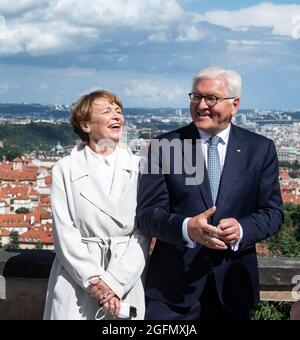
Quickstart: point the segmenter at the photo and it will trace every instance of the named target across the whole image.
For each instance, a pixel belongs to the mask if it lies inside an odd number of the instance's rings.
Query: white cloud
[[[35,55],[64,53],[68,51],[83,51],[85,47],[89,48],[95,40],[102,45],[107,43],[123,34],[128,30],[128,32],[144,32],[150,42],[164,42],[169,38],[166,32],[170,25],[177,24],[184,20],[186,14],[176,0],[153,0],[149,2],[137,0],[107,0],[103,1],[95,0],[80,1],[76,0],[69,0],[19,1],[14,14],[13,0],[9,2],[0,0],[0,9],[12,15],[6,18],[6,37],[0,47],[0,54],[13,54],[25,52]],[[16,15],[22,10],[22,15]],[[128,37],[133,35],[128,33]]]
[[[122,55],[118,57],[117,62],[119,63],[123,63],[127,61],[128,59],[128,55]]]
[[[247,46],[254,47],[262,45],[262,43],[261,41],[253,40],[228,40],[228,42],[229,44],[239,46],[237,47],[243,46]]]
[[[0,0],[0,13],[5,16],[6,15],[14,15],[18,14],[23,13],[32,9],[39,7],[47,6],[48,0],[10,0],[12,1],[4,0]]]
[[[13,85],[9,83],[0,83],[0,94],[3,93],[5,93],[17,88],[17,86],[15,85]]]
[[[78,94],[78,98],[82,96],[90,93],[95,91],[103,89],[103,86],[101,85],[97,85],[99,86],[94,86],[82,91],[79,93]]]
[[[154,0],[150,1],[130,0],[32,0],[0,0],[0,13],[10,13],[9,17],[5,18],[6,33],[1,35],[0,55],[27,53],[33,55],[53,55],[66,54],[71,51],[83,54],[101,46],[106,49],[130,46],[140,48],[150,43],[158,43],[162,44],[174,41],[178,43],[186,42],[191,43],[206,39],[207,36],[212,36],[207,28],[203,28],[198,23],[204,21],[235,30],[248,30],[252,27],[266,27],[272,29],[273,33],[291,36],[296,24],[293,20],[300,11],[300,5],[275,5],[271,3],[266,3],[234,11],[210,11],[200,15],[188,13],[181,7],[179,0]],[[126,62],[126,53],[120,52],[119,62]],[[243,48],[253,49],[254,45],[242,43]],[[233,42],[229,44],[231,48],[235,46]]]
[[[189,61],[193,59],[193,56],[191,55],[183,55],[181,58],[181,60],[185,61]]]
[[[133,97],[146,99],[148,98],[152,100],[157,102],[162,101],[168,101],[170,102],[178,99],[186,94],[186,92],[183,88],[178,85],[170,86],[166,86],[162,83],[158,81],[140,80],[135,80],[130,82],[130,87],[125,88],[124,92],[127,97]]]
[[[48,91],[50,88],[49,84],[43,83],[40,85],[40,88],[41,90]]]
[[[96,75],[96,70],[92,68],[84,68],[68,67],[63,69],[59,68],[55,68],[47,69],[45,71],[47,76],[50,76],[64,78],[82,78],[91,77]]]
[[[195,15],[195,22],[204,21],[209,22],[209,23],[226,27],[235,30],[247,30],[253,27],[266,27],[272,29],[273,34],[276,34],[291,37],[292,31],[294,27],[293,20],[294,16],[300,13],[300,5],[293,4],[287,5],[278,5],[270,3],[263,3],[256,6],[245,8],[235,11],[210,11],[200,15]]]
[[[181,19],[184,14],[183,10],[179,5],[176,0],[154,0],[150,1],[130,0],[117,1],[115,0],[107,0],[99,2],[99,0],[87,0],[83,1],[73,0],[52,0],[50,3],[50,13],[46,16],[51,19],[59,17],[79,23],[81,25],[106,26],[112,25],[116,27],[126,26],[130,27],[134,26],[139,28],[166,25]]]
[[[168,42],[170,38],[169,37],[167,32],[155,32],[148,37],[148,41],[150,42],[159,43],[163,43]]]
[[[264,48],[269,48],[273,46],[275,47],[278,46],[278,42],[274,41],[270,41],[248,40],[227,40],[227,48],[231,50],[241,50],[249,52],[252,51],[261,50]]]
[[[92,28],[81,28],[62,22],[40,23],[25,23],[21,24],[14,22],[7,25],[6,30],[5,38],[1,40],[0,50],[0,54],[14,54],[27,52],[33,55],[48,54],[55,54],[81,48],[88,42],[97,38],[97,32]],[[81,43],[79,45],[79,39],[81,39]]]
[[[5,18],[1,15],[0,16],[0,39],[5,39],[6,37],[6,22]]]
[[[180,42],[195,42],[203,39],[204,37],[204,35],[202,31],[194,25],[188,26],[182,26],[178,28],[179,34],[179,35],[175,40],[175,41]]]

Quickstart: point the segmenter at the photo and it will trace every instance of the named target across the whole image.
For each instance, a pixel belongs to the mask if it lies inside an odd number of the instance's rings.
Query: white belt
[[[90,237],[88,238],[84,237],[82,238],[82,242],[86,244],[89,244],[90,247],[94,248],[95,254],[100,250],[101,254],[101,265],[106,271],[109,261],[110,263],[111,257],[116,255],[116,248],[118,244],[127,243],[129,243],[130,239],[130,236],[122,236],[120,237],[109,237],[105,238],[97,237]],[[94,254],[93,250],[92,251]]]
[[[82,240],[83,243],[88,244],[91,248],[95,247],[93,252],[97,253],[98,249],[100,249],[101,253],[101,266],[106,270],[109,262],[110,262],[112,256],[116,255],[116,246],[119,244],[125,243],[129,243],[130,239],[130,236],[125,236],[121,237],[115,237],[107,238],[93,237],[87,238],[83,237]],[[100,306],[100,307],[96,313],[95,318],[97,320],[101,320],[106,316],[106,312],[104,311],[103,306]]]

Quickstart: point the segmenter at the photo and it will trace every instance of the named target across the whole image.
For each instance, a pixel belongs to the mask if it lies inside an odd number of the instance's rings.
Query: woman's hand
[[[115,297],[111,298],[109,302],[104,303],[104,305],[103,306],[105,311],[115,317],[118,317],[120,310],[120,302],[121,302],[118,297],[114,296]]]
[[[110,289],[110,287],[105,284],[101,279],[97,277],[98,278],[94,278],[89,281],[91,286],[91,292],[96,298],[100,303],[100,304],[104,305],[110,301],[114,296],[116,296],[114,292]]]

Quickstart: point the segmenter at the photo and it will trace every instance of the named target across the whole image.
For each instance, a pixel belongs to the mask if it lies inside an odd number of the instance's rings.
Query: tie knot
[[[217,146],[221,141],[221,138],[218,136],[213,136],[209,138],[209,145]]]

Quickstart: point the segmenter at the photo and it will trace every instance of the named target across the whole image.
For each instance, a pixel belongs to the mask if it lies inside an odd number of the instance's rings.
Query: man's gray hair
[[[203,80],[210,79],[214,79],[219,77],[223,77],[227,82],[228,86],[227,87],[227,95],[231,97],[236,97],[240,98],[241,97],[242,89],[242,81],[241,77],[237,72],[230,70],[226,70],[222,68],[214,66],[212,66],[201,70],[195,77],[194,75],[193,81],[192,92],[196,91],[196,87],[199,82]]]

